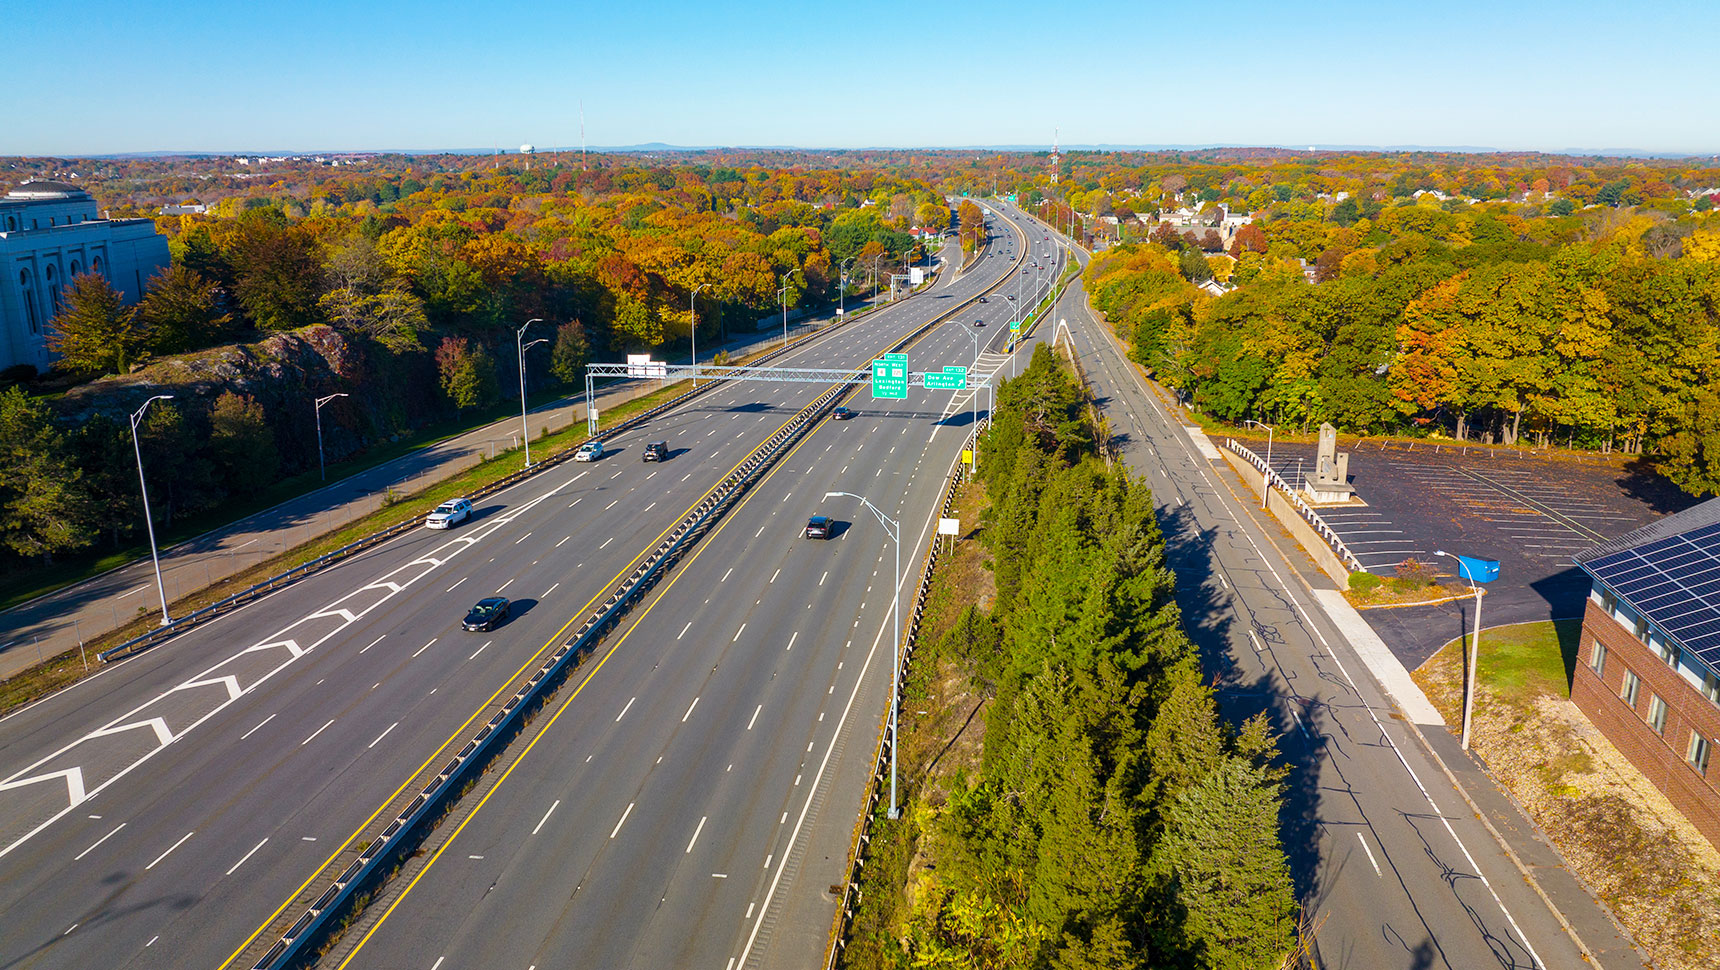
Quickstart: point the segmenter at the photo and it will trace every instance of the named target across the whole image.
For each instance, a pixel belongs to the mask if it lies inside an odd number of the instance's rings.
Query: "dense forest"
[[[1221,722],[1173,598],[1174,584],[1146,485],[1099,459],[1078,384],[1043,345],[1020,376],[999,387],[996,421],[981,439],[981,477],[990,502],[981,533],[997,588],[989,611],[972,606],[916,664],[953,663],[987,701],[980,769],[937,795],[910,779],[910,807],[884,838],[914,840],[893,850],[917,856],[906,903],[895,903],[903,870],[882,861],[867,865],[861,914],[843,960],[846,967],[1235,968],[1277,968],[1294,944],[1298,911],[1278,833],[1281,769],[1268,726],[1257,718],[1234,730]]]

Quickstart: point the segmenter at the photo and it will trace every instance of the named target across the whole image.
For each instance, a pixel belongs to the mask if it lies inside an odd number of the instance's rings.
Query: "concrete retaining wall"
[[[1268,499],[1268,509],[1290,533],[1321,569],[1343,589],[1348,587],[1350,572],[1338,558],[1326,541],[1318,535],[1308,523],[1283,495],[1273,488]],[[1221,449],[1223,456],[1257,495],[1263,487],[1262,473],[1230,449]]]

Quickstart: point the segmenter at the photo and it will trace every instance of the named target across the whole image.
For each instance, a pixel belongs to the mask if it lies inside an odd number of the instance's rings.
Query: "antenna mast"
[[[1055,185],[1058,183],[1060,170],[1058,144],[1060,133],[1060,128],[1054,128],[1054,140],[1053,149],[1050,156],[1050,184]]]
[[[583,99],[581,98],[579,102],[580,110],[580,128],[581,150],[581,159],[582,171],[586,171],[586,144],[585,125],[583,111]]]

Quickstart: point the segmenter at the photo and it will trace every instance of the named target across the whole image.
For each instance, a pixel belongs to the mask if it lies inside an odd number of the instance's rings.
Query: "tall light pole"
[[[693,386],[697,388],[697,370],[696,329],[696,307],[695,302],[698,292],[713,285],[709,283],[700,284],[693,289],[689,296],[691,349],[693,370]]]
[[[874,302],[879,291],[878,282],[878,265],[880,260],[887,254],[885,252],[875,255],[872,269],[873,287],[873,296]]]
[[[786,296],[788,288],[788,278],[799,270],[791,270],[781,276],[782,284],[779,288],[779,294],[782,304],[784,347],[788,347],[788,326]]]
[[[841,263],[839,269],[839,318],[845,318],[845,294],[848,277],[848,266],[857,259],[857,255],[848,258]]]
[[[900,623],[901,572],[900,565],[900,523],[889,517],[864,497],[851,492],[833,491],[825,493],[825,499],[848,497],[860,500],[885,529],[895,548],[895,583],[892,602],[892,623],[896,633],[895,659],[893,665],[891,683],[890,728],[890,800],[888,816],[892,820],[899,817],[896,787],[898,734],[898,711],[899,683],[902,643],[902,629]]]
[[[1268,450],[1266,458],[1267,474],[1263,475],[1262,492],[1262,509],[1266,510],[1268,506],[1268,497],[1270,493],[1270,483],[1269,478],[1272,465],[1272,444],[1275,427],[1252,419],[1245,419],[1245,426],[1251,426],[1263,428],[1268,431]]]
[[[1473,703],[1476,686],[1476,671],[1481,628],[1480,617],[1483,592],[1477,583],[1497,579],[1499,563],[1495,561],[1476,560],[1468,557],[1436,549],[1435,556],[1454,558],[1458,562],[1460,575],[1469,580],[1476,601],[1474,630],[1471,641],[1465,676],[1460,744],[1464,751],[1468,749],[1470,739]],[[1480,577],[1476,576],[1476,570],[1487,570],[1487,574]]]
[[[343,393],[336,393],[327,396],[315,399],[314,409],[319,457],[319,475],[321,480],[326,482],[326,469],[324,457],[323,439],[320,424],[320,408],[336,398],[343,398],[350,395]]]
[[[137,430],[142,419],[150,404],[157,400],[170,400],[174,396],[165,394],[153,396],[146,400],[140,408],[130,416],[130,425],[134,442],[134,450],[137,460],[141,494],[152,558],[162,610],[161,626],[166,626],[171,622],[159,563],[141,458],[141,451]]]
[[[531,464],[529,449],[529,429],[527,418],[523,351],[528,347],[547,342],[547,338],[540,338],[528,344],[523,343],[524,332],[534,323],[542,322],[541,318],[532,318],[518,329],[516,335],[516,343],[519,367],[519,382],[522,412],[522,439],[525,451],[525,467],[529,468]]]

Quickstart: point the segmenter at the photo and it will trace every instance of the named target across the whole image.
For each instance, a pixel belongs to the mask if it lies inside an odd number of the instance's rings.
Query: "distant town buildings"
[[[75,276],[85,273],[101,273],[129,304],[141,300],[150,277],[169,263],[168,245],[149,219],[102,219],[91,196],[79,187],[58,181],[27,181],[0,199],[0,370],[26,364],[45,371],[55,357],[46,344],[50,323],[58,312],[63,292]]]
[[[1592,580],[1570,698],[1588,718],[1713,844],[1720,846],[1720,763],[1713,755],[1720,738],[1720,501],[1718,497],[1578,554],[1574,559]]]

